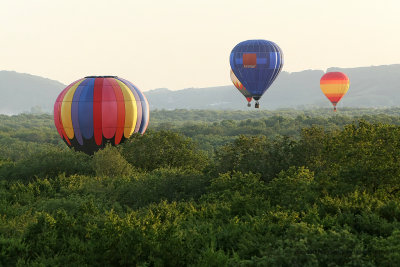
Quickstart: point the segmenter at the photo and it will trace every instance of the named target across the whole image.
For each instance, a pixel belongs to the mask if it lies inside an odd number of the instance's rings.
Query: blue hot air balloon
[[[238,43],[233,49],[230,55],[230,62],[231,68],[235,75],[251,95],[256,102],[255,107],[259,107],[258,101],[261,97],[274,81],[280,72],[283,66],[283,54],[278,45],[273,42],[266,40],[248,40]]]

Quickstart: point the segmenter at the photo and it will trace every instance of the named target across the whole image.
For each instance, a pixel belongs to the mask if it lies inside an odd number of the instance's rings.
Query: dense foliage
[[[371,111],[365,110],[347,110],[344,115],[327,116],[320,111],[230,112],[204,111],[156,111],[148,132],[142,136],[136,135],[119,147],[107,147],[91,156],[70,150],[62,142],[53,126],[51,115],[36,115],[0,116],[0,266],[56,266],[61,265],[92,266],[119,265],[160,266],[301,266],[305,265],[318,266],[395,266],[400,264],[400,128],[399,109]]]

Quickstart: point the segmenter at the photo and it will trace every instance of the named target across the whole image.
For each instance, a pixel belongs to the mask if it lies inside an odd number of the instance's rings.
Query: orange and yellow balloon
[[[336,106],[337,104],[347,92],[349,88],[349,79],[344,73],[340,72],[329,72],[322,76],[322,77],[320,81],[320,87],[322,91],[329,100],[333,104],[334,108],[334,111],[336,111]]]
[[[239,91],[239,92],[243,94],[243,95],[246,99],[248,102],[248,107],[252,106],[251,105],[250,103],[252,100],[252,96],[246,89],[233,72],[231,68],[230,73],[230,77],[232,82]]]

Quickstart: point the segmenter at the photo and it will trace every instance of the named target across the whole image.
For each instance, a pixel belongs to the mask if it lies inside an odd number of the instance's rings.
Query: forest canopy
[[[327,265],[380,266],[396,265],[400,260],[400,109],[343,109],[336,114],[323,110],[287,110],[252,112],[190,110],[154,111],[150,114],[150,125],[145,135],[135,135],[118,147],[108,146],[91,156],[67,148],[55,129],[51,115],[24,114],[13,116],[0,115],[0,265],[8,266],[43,265],[70,265],[211,266]]]

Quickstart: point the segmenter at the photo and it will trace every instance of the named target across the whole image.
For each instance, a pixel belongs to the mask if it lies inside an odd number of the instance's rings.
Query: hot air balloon
[[[256,102],[255,107],[259,108],[259,102],[257,102],[274,81],[280,72],[283,66],[283,54],[278,45],[270,41],[264,40],[247,40],[236,45],[233,49],[230,55],[230,63],[232,71],[238,79],[240,81]]]
[[[238,90],[241,94],[242,93],[248,102],[248,107],[252,106],[251,105],[252,97],[251,95],[246,89],[243,85],[237,78],[231,68],[230,73],[230,77],[232,82]]]
[[[92,154],[109,143],[113,145],[118,145],[128,138],[134,133],[139,133],[143,134],[146,130],[149,120],[149,105],[145,96],[137,87],[127,80],[114,76],[88,76],[72,83],[63,90],[59,95],[54,105],[54,121],[58,132],[67,145],[88,154]]]
[[[340,72],[328,72],[321,77],[320,84],[321,90],[333,105],[334,107],[334,111],[336,111],[336,105],[347,92],[349,88],[349,79],[344,73]]]

